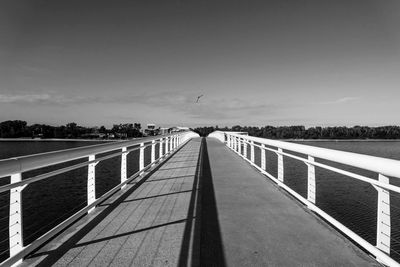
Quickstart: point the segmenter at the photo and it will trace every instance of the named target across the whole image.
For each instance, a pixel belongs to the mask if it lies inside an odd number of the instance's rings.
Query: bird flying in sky
[[[200,98],[204,95],[201,95],[197,97],[196,103],[198,103]]]

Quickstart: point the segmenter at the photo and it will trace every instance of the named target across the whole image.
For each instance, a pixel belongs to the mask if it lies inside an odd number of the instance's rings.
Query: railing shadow
[[[97,225],[103,220],[124,201],[126,200],[126,198],[142,184],[144,183],[145,179],[143,179],[128,190],[120,197],[115,201],[110,204],[100,213],[92,220],[70,238],[57,248],[53,250],[42,252],[34,252],[27,258],[32,258],[39,257],[43,255],[47,255],[47,257],[36,266],[51,266],[57,262],[65,253],[73,247],[77,247],[78,242],[84,237]],[[38,250],[40,251],[40,247]]]
[[[213,180],[208,155],[206,139],[203,136],[200,159],[198,165],[197,173],[193,187],[193,193],[191,197],[186,226],[182,243],[178,267],[188,266],[188,262],[192,266],[217,266],[222,267],[226,266],[222,240],[219,223]],[[190,241],[194,242],[193,244],[190,256]],[[194,227],[192,237],[192,224]],[[195,218],[194,225],[191,221]]]
[[[224,253],[217,208],[215,193],[207,148],[207,143],[205,138],[203,138],[204,145],[203,158],[203,167],[201,183],[201,188],[202,192],[201,199],[201,223],[200,227],[201,231],[200,240],[200,260],[201,266],[226,266],[226,263]]]
[[[82,244],[78,244],[82,239],[121,204],[132,200],[128,200],[129,196],[142,185],[150,179],[152,174],[160,170],[163,165],[169,162],[173,157],[171,157],[148,173],[142,180],[138,181],[134,180],[130,182],[132,186],[110,203],[107,198],[99,207],[104,207],[104,210],[100,211],[91,221],[86,224],[58,247],[54,249],[50,249],[45,251],[40,251],[47,243],[32,252],[26,259],[34,259],[46,255],[46,257],[38,263],[34,263],[38,266],[52,266],[66,254],[71,248],[82,247]],[[153,226],[123,234],[121,236],[138,233],[156,228],[174,224],[183,222],[181,221],[172,221],[164,224]],[[116,235],[115,236],[111,236],[103,240],[95,240],[93,243],[114,239],[120,237]],[[182,148],[179,148],[175,153],[179,152]],[[175,193],[187,193],[183,191]],[[58,238],[57,234],[54,238]],[[59,233],[62,235],[63,232]],[[71,225],[75,223],[74,221]]]
[[[200,152],[200,156],[197,162],[195,176],[192,175],[193,183],[189,188],[181,188],[174,192],[162,192],[138,198],[129,199],[133,192],[141,186],[151,182],[163,181],[164,179],[157,178],[153,181],[150,175],[161,169],[162,165],[159,166],[142,180],[131,187],[114,201],[100,205],[104,208],[99,214],[56,248],[44,249],[39,249],[28,257],[34,260],[42,256],[47,256],[36,266],[50,266],[57,263],[69,250],[78,248],[82,249],[86,246],[100,244],[111,240],[115,240],[119,238],[127,238],[132,235],[141,234],[168,227],[182,227],[183,233],[177,261],[178,266],[226,266],[220,229],[214,189],[207,149],[207,144],[205,138],[195,140],[192,142],[202,142]],[[82,241],[91,231],[116,209],[119,205],[139,201],[149,201],[176,195],[190,193],[187,213],[183,216],[169,216],[169,220],[156,220],[155,218],[147,224],[140,227],[101,237],[83,242]],[[191,156],[190,152],[183,151],[176,156],[184,155]],[[184,176],[169,177],[172,179],[190,177],[190,175]],[[132,258],[135,258],[138,252],[132,250]],[[192,165],[190,158],[188,163]],[[138,222],[142,219],[138,217]],[[95,255],[90,256],[95,258]]]

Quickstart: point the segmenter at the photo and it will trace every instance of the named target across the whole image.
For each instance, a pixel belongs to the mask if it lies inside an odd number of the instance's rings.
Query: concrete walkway
[[[202,139],[198,138],[190,141],[150,176],[139,182],[130,184],[122,191],[106,201],[59,236],[29,257],[22,265],[29,266],[217,266],[381,266],[374,260],[276,186],[223,144],[212,138]]]
[[[214,251],[220,251],[224,254],[218,256],[220,262],[226,266],[382,266],[321,220],[304,208],[237,155],[232,152],[223,144],[215,139],[207,138],[208,159],[204,158],[204,171],[202,179],[208,180],[212,183],[219,227],[221,244],[216,244]]]
[[[202,139],[198,138],[191,141],[187,144],[140,185],[133,183],[127,186],[123,192],[96,208],[94,212],[73,226],[69,230],[29,257],[22,265],[26,266],[168,266],[179,266],[195,265],[194,260],[193,244],[194,204],[197,191],[197,176],[199,153]]]

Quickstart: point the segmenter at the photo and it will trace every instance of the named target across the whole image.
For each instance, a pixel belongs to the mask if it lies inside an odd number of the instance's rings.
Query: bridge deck
[[[208,138],[207,142],[208,158],[203,159],[206,171],[209,163],[208,173],[204,173],[202,179],[212,182],[220,228],[222,249],[225,254],[225,266],[379,266],[375,260],[371,258],[333,229],[310,212],[263,175],[257,171],[237,155],[233,153],[222,143],[214,139]]]
[[[378,266],[375,261],[290,197],[218,141],[213,139],[207,139],[199,160],[201,139],[193,139],[149,177],[139,183],[128,185],[124,191],[108,200],[92,213],[38,251],[25,261],[23,265],[90,266],[290,266]]]
[[[192,230],[195,196],[197,179],[196,175],[201,139],[191,141],[186,145],[149,177],[138,184],[129,184],[121,194],[107,201],[99,207],[84,220],[75,225],[72,229],[41,249],[23,263],[27,266],[37,265],[46,266],[163,266],[192,265],[192,252],[191,247],[193,243]]]

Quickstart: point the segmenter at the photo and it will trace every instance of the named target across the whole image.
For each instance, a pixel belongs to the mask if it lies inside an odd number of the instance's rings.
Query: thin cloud
[[[360,99],[360,97],[344,97],[331,101],[322,102],[319,104],[330,104],[328,105],[337,104],[342,104],[355,101],[356,100]]]
[[[248,115],[272,113],[277,109],[276,105],[263,102],[262,100],[253,100],[234,98],[220,98],[205,94],[204,95],[199,103],[195,103],[197,96],[196,92],[188,92],[176,90],[177,91],[159,92],[154,93],[149,92],[122,97],[115,97],[104,99],[98,99],[97,101],[112,103],[110,102],[139,104],[152,106],[169,110],[183,114],[189,118],[209,120],[210,119],[236,119]]]
[[[47,101],[51,99],[51,96],[48,94],[37,94],[17,95],[8,95],[0,94],[0,103],[32,103],[44,101]]]
[[[234,98],[222,98],[204,95],[201,102],[195,104],[196,94],[182,91],[169,91],[167,92],[148,92],[140,93],[124,96],[66,96],[53,93],[33,94],[0,94],[0,103],[25,104],[56,105],[69,106],[83,104],[122,104],[137,105],[153,107],[163,112],[171,112],[176,114],[180,114],[184,117],[192,119],[200,119],[205,121],[212,120],[225,120],[223,121],[236,120],[252,116],[270,115],[275,113],[279,107],[275,104],[264,103],[264,100],[254,100]]]
[[[180,95],[176,92],[171,92],[167,93],[162,93],[154,94],[146,93],[133,95],[119,96],[69,96],[52,93],[30,94],[0,94],[0,103],[31,103],[54,104],[59,104],[63,105],[68,104],[80,104],[84,103],[88,104],[92,103],[111,104],[117,103],[118,104],[143,104],[163,106],[169,106],[188,102],[188,97]]]
[[[61,105],[70,103],[71,104],[85,102],[90,102],[95,101],[84,97],[67,97],[63,95],[57,95],[45,93],[43,94],[21,94],[17,95],[9,94],[8,95],[4,94],[0,94],[0,103],[21,104],[54,104]]]
[[[252,116],[258,114],[269,114],[273,113],[276,108],[275,105],[263,103],[257,101],[253,101],[244,99],[222,99],[220,98],[209,100],[205,98],[202,103],[196,104],[188,104],[174,107],[175,109],[180,111],[192,118],[209,120],[218,119],[238,119],[242,117]]]

